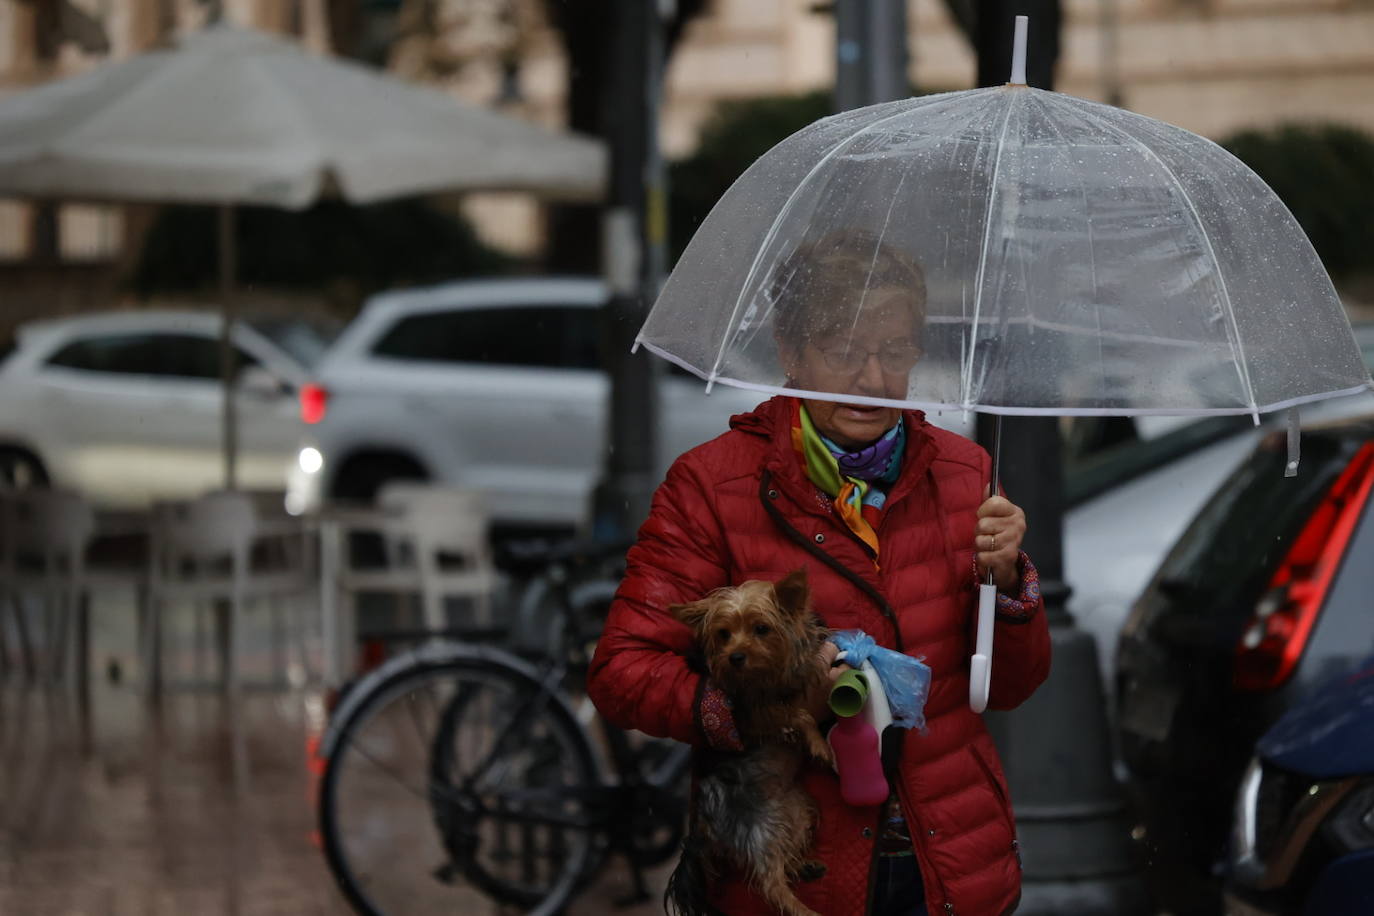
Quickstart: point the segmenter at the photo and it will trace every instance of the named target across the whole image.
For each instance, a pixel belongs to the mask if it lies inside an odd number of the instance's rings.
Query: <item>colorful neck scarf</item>
[[[833,499],[836,510],[844,522],[872,551],[876,559],[879,547],[876,531],[885,503],[887,490],[897,479],[905,446],[905,428],[901,420],[877,441],[854,452],[847,451],[823,436],[816,430],[804,405],[799,400],[793,417],[792,436],[793,447],[803,461],[808,478],[821,490]]]

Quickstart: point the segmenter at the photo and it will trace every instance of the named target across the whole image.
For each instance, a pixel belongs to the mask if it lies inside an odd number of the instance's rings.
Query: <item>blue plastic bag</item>
[[[847,655],[844,661],[857,669],[865,660],[870,661],[880,680],[891,710],[892,724],[905,728],[925,729],[924,706],[928,695],[931,671],[921,660],[877,645],[874,639],[859,629],[833,632],[831,639]]]

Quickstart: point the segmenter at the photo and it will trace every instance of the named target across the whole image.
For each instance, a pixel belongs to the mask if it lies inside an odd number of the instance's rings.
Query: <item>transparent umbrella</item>
[[[664,287],[636,342],[713,383],[856,404],[981,411],[999,415],[1254,414],[1367,390],[1372,385],[1344,311],[1318,256],[1289,211],[1255,173],[1216,144],[1180,128],[1116,108],[1021,85],[1015,77],[1005,86],[913,98],[849,111],[816,122],[778,144],[742,174],[702,223]],[[978,662],[973,671],[975,709],[985,700],[986,666]],[[883,371],[855,372],[876,354]]]

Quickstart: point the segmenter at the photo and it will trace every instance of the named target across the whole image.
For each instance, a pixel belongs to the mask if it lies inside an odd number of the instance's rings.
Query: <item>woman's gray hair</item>
[[[803,346],[814,333],[847,323],[868,294],[878,290],[899,290],[909,294],[909,301],[918,329],[925,323],[926,287],[924,273],[917,261],[865,229],[837,230],[799,244],[776,265],[764,293],[773,315],[774,331],[779,342],[794,349]]]

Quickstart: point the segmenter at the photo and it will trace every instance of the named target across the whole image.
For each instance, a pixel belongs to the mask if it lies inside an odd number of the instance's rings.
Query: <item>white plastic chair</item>
[[[58,490],[8,491],[0,502],[0,526],[3,530],[3,549],[0,553],[6,602],[10,606],[24,666],[30,681],[37,675],[33,643],[28,629],[27,598],[40,596],[47,675],[54,682],[61,676],[76,636],[85,634],[84,622],[77,619],[85,610],[84,600],[90,587],[85,570],[86,551],[96,529],[93,508],[77,493]],[[78,658],[78,675],[84,675],[87,658]]]
[[[410,482],[397,482],[383,487],[373,508],[332,509],[321,515],[323,636],[326,648],[326,682],[337,686],[353,673],[357,631],[357,595],[364,592],[419,596],[424,626],[428,632],[441,632],[449,628],[444,602],[451,597],[467,597],[474,603],[474,624],[489,628],[491,621],[490,600],[498,581],[487,538],[487,517],[481,497],[474,492]],[[362,565],[349,547],[351,535],[368,534],[380,536],[385,547],[385,565]]]
[[[280,519],[267,526],[259,515],[252,495],[239,492],[213,492],[191,502],[158,504],[154,510],[148,618],[145,623],[142,649],[146,688],[154,692],[161,688],[163,617],[172,602],[189,601],[198,606],[219,605],[222,609],[219,630],[220,669],[223,685],[232,692],[238,691],[244,612],[249,601],[271,600],[275,616],[279,600],[312,592],[316,583],[304,550],[279,551],[278,556],[296,560],[267,566],[254,565],[255,550],[270,538],[296,539],[302,536],[299,521],[288,529]],[[301,665],[306,665],[301,602],[289,603],[295,612],[290,627]],[[280,663],[280,645],[273,646]]]
[[[426,629],[437,632],[446,629],[445,599],[455,597],[472,599],[475,623],[482,628],[491,626],[491,596],[498,582],[488,539],[488,519],[483,498],[478,492],[399,480],[382,487],[376,500],[382,510],[398,512],[398,518],[385,530],[392,571],[404,590],[403,580],[408,572],[412,583],[407,589],[420,593]]]

